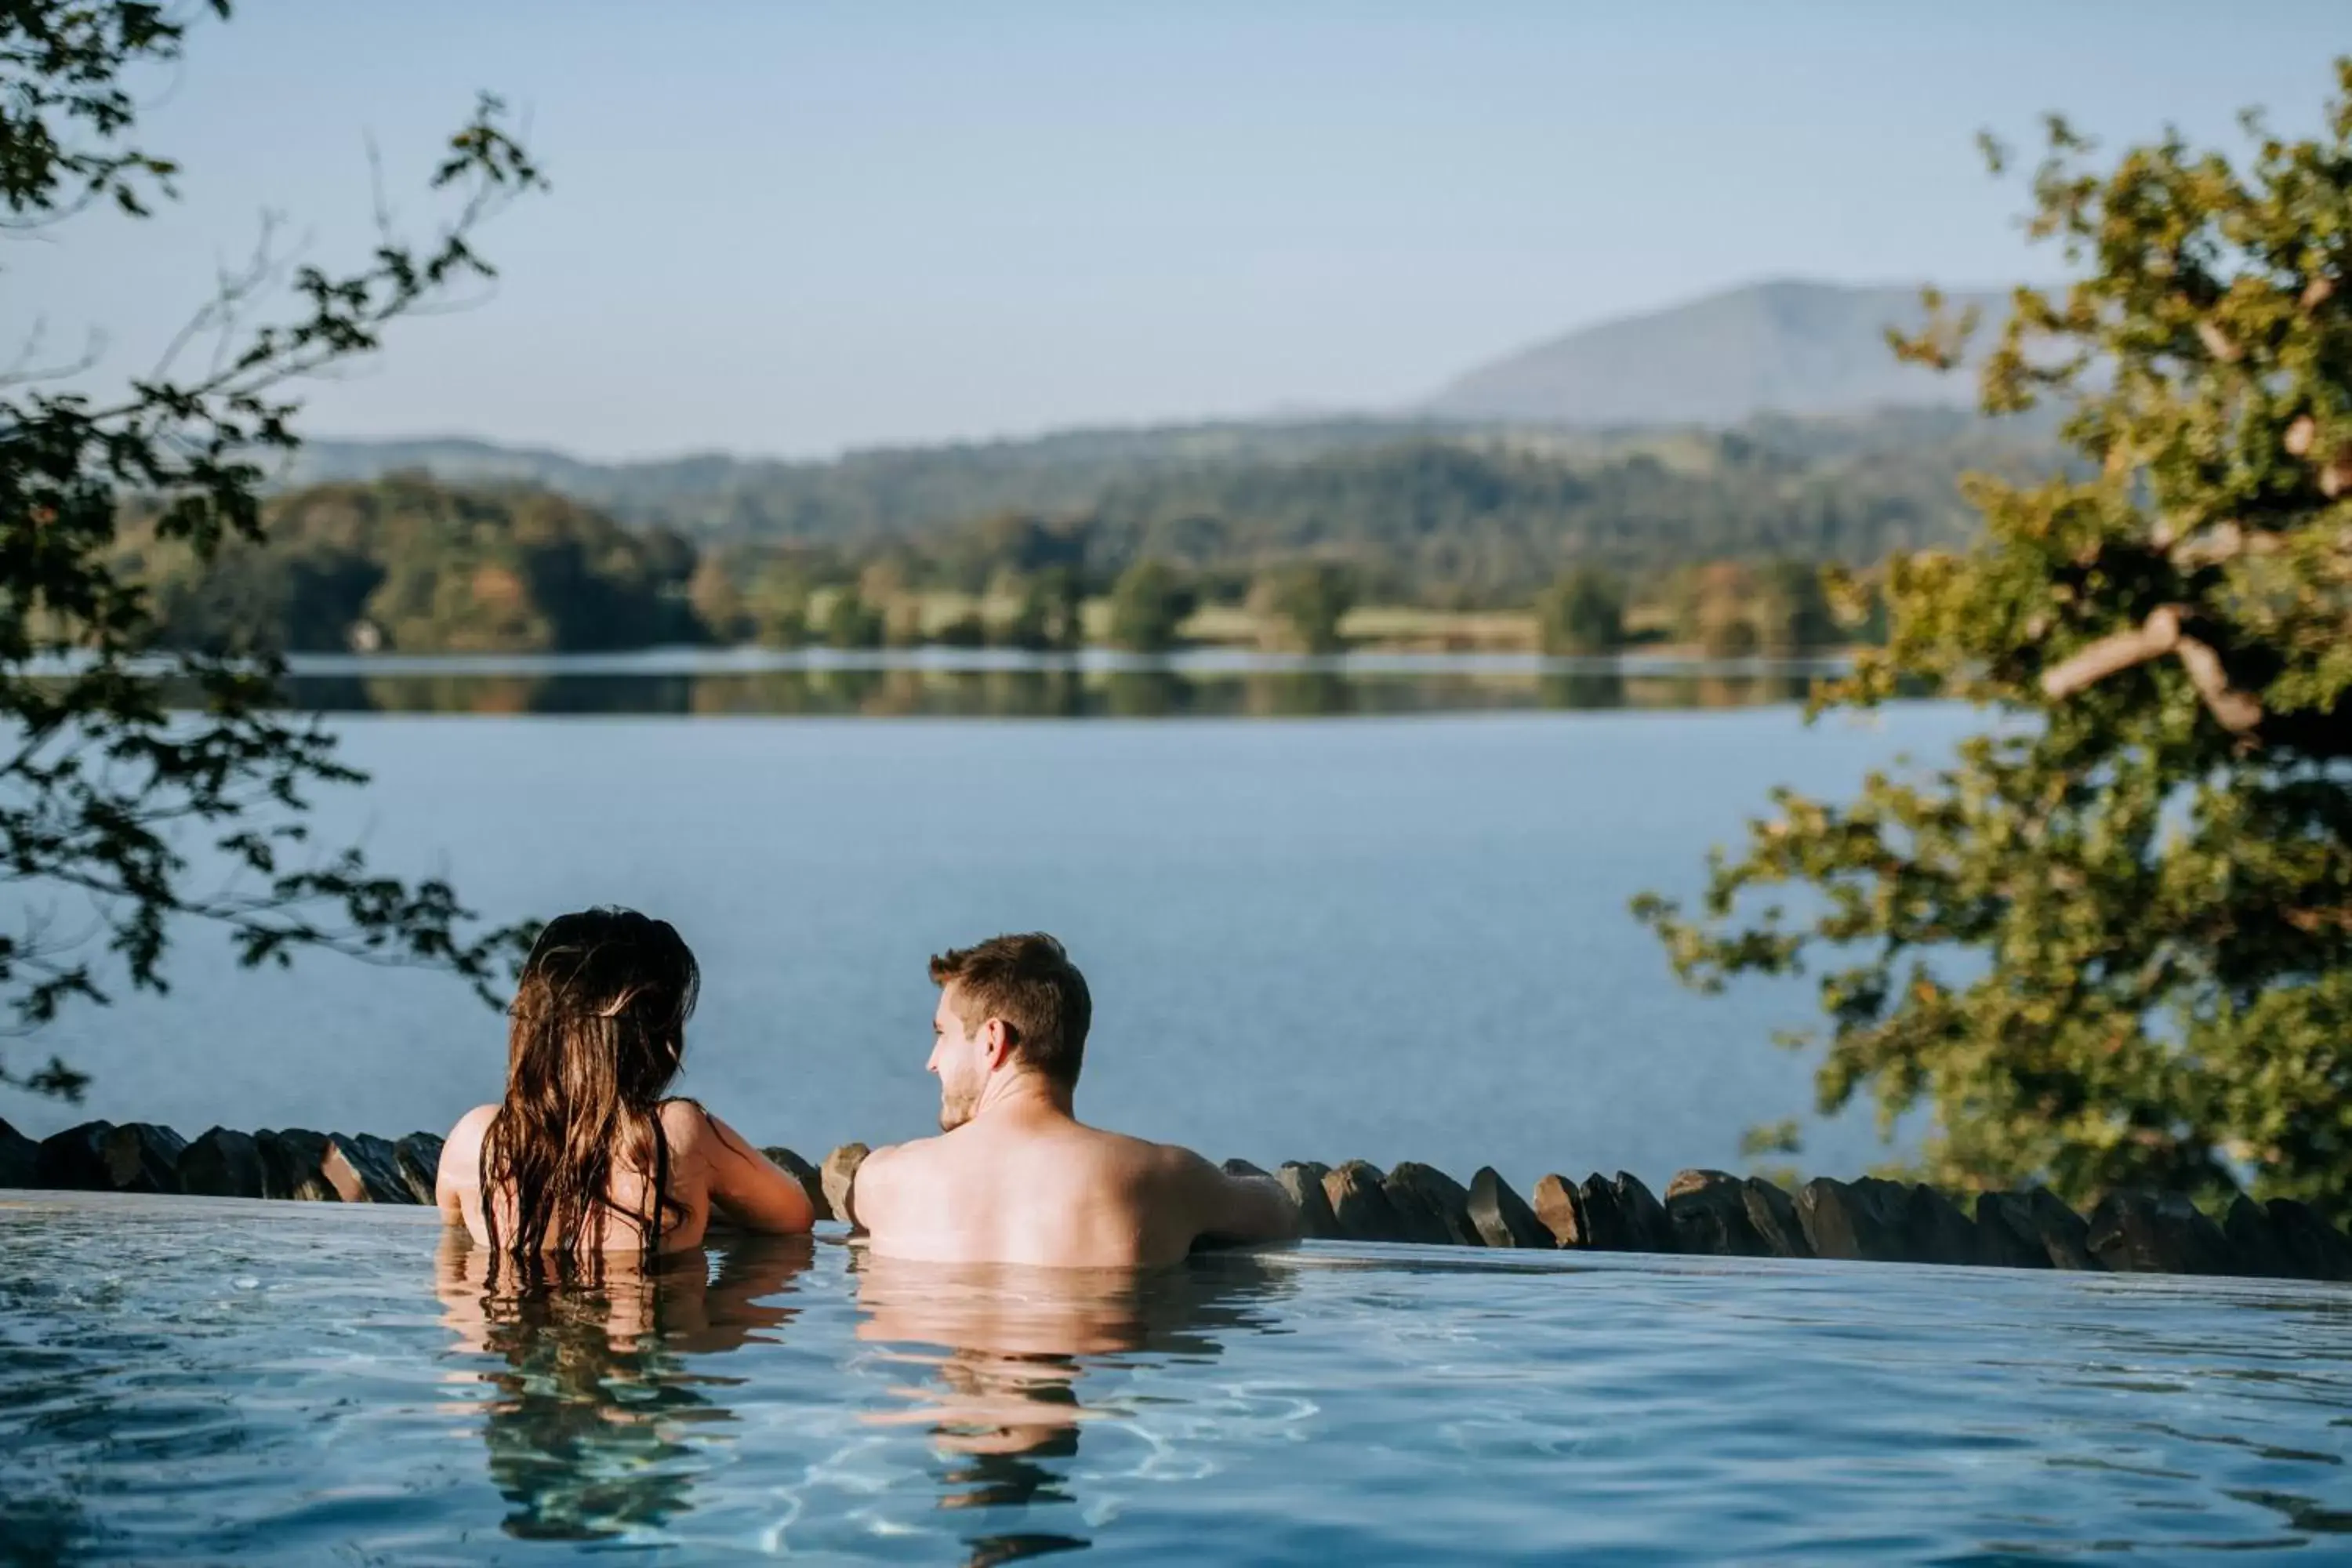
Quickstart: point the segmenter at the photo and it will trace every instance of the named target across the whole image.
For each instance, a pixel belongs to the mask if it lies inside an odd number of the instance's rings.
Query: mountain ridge
[[[1027,437],[866,448],[826,458],[745,458],[718,450],[612,462],[467,437],[310,440],[279,476],[284,488],[420,469],[445,482],[549,489],[606,510],[627,523],[675,527],[698,539],[829,542],[893,539],[1003,513],[1069,518],[1138,489],[1226,506],[1242,492],[1270,498],[1291,483],[1279,476],[1306,466],[1359,459],[1356,473],[1378,472],[1384,449],[1447,447],[1588,468],[1645,458],[1709,467],[1738,439],[1859,479],[1858,462],[1894,462],[1952,472],[1977,458],[2054,450],[2047,420],[1985,421],[1960,405],[1970,377],[1899,376],[1878,322],[1920,310],[1910,289],[1779,280],[1720,292],[1676,308],[1574,331],[1457,381],[1507,391],[1516,363],[1520,414],[1479,415],[1423,405],[1386,414],[1082,427]],[[1679,393],[1632,385],[1591,408],[1609,418],[1571,419],[1580,388],[1617,374],[1610,366],[1626,356],[1657,358]],[[1770,396],[1806,406],[1730,411]],[[1979,290],[1955,298],[1961,306],[1994,299]],[[1345,506],[1373,506],[1359,486]],[[1430,471],[1409,458],[1401,472]]]
[[[1923,319],[1916,286],[1782,278],[1741,284],[1679,302],[1588,323],[1469,367],[1422,401],[1390,409],[1072,426],[1025,435],[885,443],[826,456],[794,458],[709,448],[653,457],[594,458],[541,443],[506,443],[467,434],[313,437],[289,469],[287,482],[362,477],[406,465],[475,480],[553,483],[594,473],[803,472],[887,463],[914,455],[947,455],[1051,463],[1078,456],[1230,461],[1301,444],[1317,450],[1402,436],[1486,433],[1523,427],[1606,432],[1678,426],[1729,428],[1760,416],[1856,417],[1906,408],[1955,409],[1973,405],[1972,380],[1900,364],[1883,341],[1885,325],[1915,326]],[[2008,296],[1992,289],[1947,290],[1955,309],[1977,304],[1996,319]]]
[[[1914,331],[1927,319],[1919,285],[1852,284],[1782,277],[1743,284],[1646,311],[1602,319],[1471,367],[1448,382],[1419,406],[1442,417],[1601,426],[1669,424],[1732,425],[1759,415],[1849,416],[1897,406],[1962,406],[1974,402],[1974,383],[1966,375],[1944,375],[1897,361],[1884,339],[1887,327]],[[1946,290],[1951,308],[1980,307],[1992,317],[2006,306],[2003,290]]]

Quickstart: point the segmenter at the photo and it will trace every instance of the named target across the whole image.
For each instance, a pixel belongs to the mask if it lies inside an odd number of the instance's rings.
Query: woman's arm
[[[719,1118],[703,1110],[708,1134],[700,1142],[713,1210],[741,1229],[788,1234],[809,1233],[815,1221],[814,1210],[800,1183],[771,1162]]]

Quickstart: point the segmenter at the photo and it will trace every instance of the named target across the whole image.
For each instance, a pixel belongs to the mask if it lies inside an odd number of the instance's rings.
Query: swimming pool
[[[738,1246],[652,1281],[619,1273],[601,1291],[509,1289],[418,1211],[11,1193],[0,1207],[0,1562],[540,1563],[591,1552],[667,1564],[757,1558],[985,1563],[1066,1550],[1134,1562],[2011,1562],[2131,1553],[2140,1561],[2265,1552],[2318,1562],[2352,1557],[2352,1289],[2333,1285],[1607,1255],[1539,1255],[1318,1244],[1269,1255],[1202,1258],[1144,1282],[950,1274],[874,1263],[833,1239]]]

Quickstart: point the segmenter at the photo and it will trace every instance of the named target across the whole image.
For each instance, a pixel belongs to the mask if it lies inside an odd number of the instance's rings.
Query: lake
[[[1078,1104],[1087,1117],[1225,1156],[1430,1161],[1463,1176],[1489,1163],[1524,1187],[1546,1171],[1633,1170],[1658,1187],[1681,1166],[1739,1167],[1742,1129],[1811,1110],[1812,1062],[1769,1044],[1773,1030],[1811,1021],[1806,986],[1755,984],[1714,999],[1685,993],[1625,904],[1641,890],[1695,891],[1708,845],[1732,839],[1774,783],[1838,793],[1903,752],[1935,757],[1981,721],[1963,707],[1913,703],[1810,726],[1786,703],[1715,710],[1449,705],[1397,712],[1356,703],[1344,718],[1190,718],[976,719],[630,713],[575,694],[571,715],[344,712],[332,721],[373,785],[322,800],[322,843],[356,836],[380,862],[412,873],[447,870],[474,906],[499,919],[618,901],[674,921],[705,966],[684,1087],[754,1137],[818,1155],[835,1142],[896,1141],[930,1129],[928,955],[1005,929],[1054,931],[1091,978],[1097,1011]],[[314,956],[287,973],[236,971],[216,934],[193,931],[174,955],[173,996],[74,1011],[10,1059],[55,1049],[97,1078],[86,1108],[0,1093],[0,1113],[37,1137],[83,1118],[380,1131],[437,1131],[500,1089],[502,1022],[453,982]],[[1813,1127],[1803,1166],[1849,1175],[1885,1156],[1867,1113]],[[1529,688],[1558,671],[1447,674]],[[453,679],[580,679],[544,670]]]

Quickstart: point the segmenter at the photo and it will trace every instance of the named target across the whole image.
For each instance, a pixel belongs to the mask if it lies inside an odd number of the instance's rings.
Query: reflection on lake
[[[1040,661],[978,668],[926,662],[808,664],[789,668],[621,668],[585,661],[551,661],[522,668],[465,666],[441,671],[413,662],[384,672],[299,668],[288,683],[293,705],[323,711],[1037,718],[1297,718],[1475,710],[1711,710],[1804,701],[1822,666],[1567,667],[1529,659],[1483,663],[1359,664],[1354,661],[1122,665]]]
[[[600,1277],[522,1278],[516,1266],[447,1231],[437,1248],[436,1287],[461,1381],[480,1380],[488,1396],[462,1407],[478,1411],[486,1475],[507,1508],[499,1531],[519,1541],[641,1542],[669,1530],[706,1503],[697,1487],[745,1418],[733,1405],[754,1373],[707,1360],[758,1345],[771,1357],[785,1348],[816,1253],[810,1237],[736,1237],[646,1264],[625,1254],[608,1257]],[[876,1258],[859,1247],[850,1266],[857,1360],[883,1386],[856,1423],[879,1437],[919,1439],[929,1454],[930,1510],[953,1515],[964,1563],[985,1565],[1091,1546],[1080,1451],[1084,1426],[1134,1417],[1127,1357],[1212,1368],[1231,1335],[1271,1330],[1291,1289],[1286,1272],[1247,1254],[1202,1255],[1176,1268],[1144,1272],[951,1267]]]
[[[997,1515],[1004,1524],[1083,1524],[1087,1511],[1075,1478],[1085,1424],[1129,1414],[1087,1384],[1118,1385],[1118,1358],[1143,1354],[1211,1367],[1221,1353],[1224,1334],[1269,1329],[1283,1276],[1245,1254],[1195,1258],[1181,1268],[1155,1272],[940,1266],[861,1255],[855,1266],[860,1342],[878,1344],[906,1372],[890,1391],[906,1407],[869,1415],[876,1426],[914,1426],[924,1432],[936,1461],[937,1510]],[[1090,1546],[1091,1538],[1064,1530],[991,1528],[984,1521],[963,1538],[969,1564],[996,1563]]]
[[[809,1237],[749,1238],[719,1253],[715,1272],[702,1247],[667,1256],[647,1268],[633,1255],[614,1254],[597,1281],[519,1279],[515,1263],[470,1244],[461,1231],[444,1232],[436,1260],[436,1288],[457,1349],[501,1364],[478,1375],[494,1392],[482,1407],[488,1477],[511,1508],[500,1528],[519,1539],[588,1541],[657,1527],[691,1508],[698,1459],[688,1434],[734,1418],[713,1394],[727,1380],[688,1371],[688,1355],[721,1353],[776,1334],[798,1314],[793,1307],[766,1300],[788,1291],[813,1258]]]

